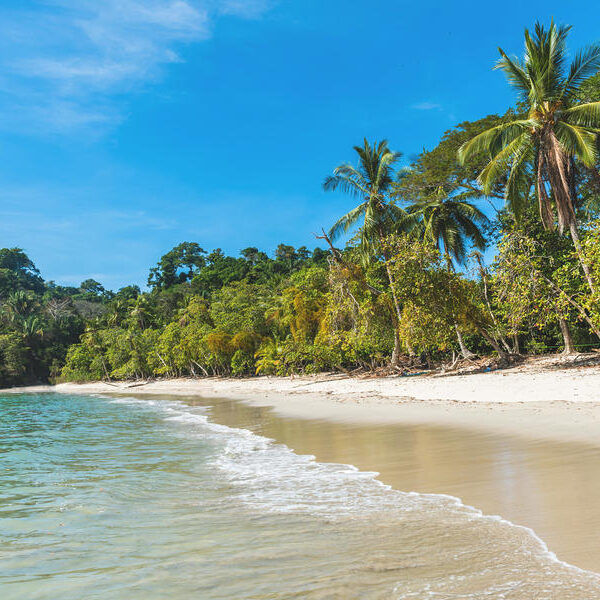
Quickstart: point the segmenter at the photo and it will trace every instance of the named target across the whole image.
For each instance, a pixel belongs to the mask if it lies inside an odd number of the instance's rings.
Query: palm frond
[[[577,54],[571,65],[569,74],[566,79],[564,86],[565,93],[570,96],[576,93],[581,83],[586,79],[597,73],[600,69],[600,45],[596,44],[589,46]]]
[[[577,157],[584,164],[589,167],[595,165],[597,155],[596,136],[582,128],[570,124],[563,121],[556,121],[554,128],[555,134],[560,144],[569,155]]]
[[[530,144],[522,147],[522,152],[514,157],[505,186],[505,200],[510,210],[518,221],[520,220],[529,199],[529,191],[532,177],[529,166],[534,158],[534,146],[529,139]]]
[[[510,84],[517,89],[521,96],[525,99],[528,95],[530,90],[530,83],[529,78],[524,68],[516,58],[511,59],[501,48],[497,48],[501,56],[494,68],[504,71],[505,74]]]
[[[327,176],[323,183],[323,189],[326,191],[332,191],[339,190],[354,196],[364,196],[369,194],[369,190],[354,179],[340,175]]]
[[[324,191],[340,190],[363,199],[360,205],[338,220],[331,229],[329,235],[333,239],[346,232],[357,223],[360,218],[364,218],[360,233],[361,245],[366,245],[369,237],[371,245],[383,236],[392,227],[397,228],[399,220],[397,211],[390,208],[389,193],[397,177],[394,169],[395,163],[400,159],[401,154],[390,150],[386,140],[370,144],[365,137],[362,146],[355,146],[354,150],[358,153],[359,162],[357,167],[347,164],[343,164],[334,169],[333,175],[326,178],[323,184]]]
[[[341,235],[353,227],[365,212],[369,203],[364,202],[339,219],[331,228],[328,233],[331,240],[335,240]]]
[[[479,175],[478,179],[482,186],[484,192],[489,193],[493,185],[501,175],[505,173],[509,168],[512,162],[520,156],[527,148],[530,144],[530,136],[529,132],[525,131],[506,145],[497,153],[491,159]]]
[[[454,216],[463,237],[467,238],[477,249],[484,250],[486,246],[486,241],[481,230],[475,222],[475,219],[463,214],[457,212]],[[482,214],[483,219],[479,220],[480,224],[489,223],[489,220]]]
[[[402,154],[397,152],[386,151],[381,157],[378,162],[376,175],[375,176],[374,182],[377,189],[386,189],[390,186],[394,179],[394,175],[392,170],[395,163],[401,158]]]
[[[450,222],[444,232],[442,239],[442,244],[444,248],[444,252],[450,256],[459,264],[463,264],[466,256],[466,242],[465,238],[456,222]]]
[[[539,104],[545,100],[555,101],[561,99],[564,89],[562,83],[564,79],[564,67],[566,59],[566,37],[570,28],[566,26],[556,26],[552,20],[548,30],[539,22],[535,24],[533,36],[525,29],[525,65],[531,84],[529,99],[531,105]]]
[[[385,221],[385,229],[391,232],[400,233],[410,233],[419,227],[421,223],[422,217],[421,215],[407,211],[393,204],[387,206]]]
[[[483,225],[489,224],[489,218],[477,207],[475,205],[468,202],[460,202],[452,201],[447,204],[451,204],[451,210],[462,218],[466,218],[471,222]]]
[[[576,126],[596,129],[600,128],[600,101],[577,105],[567,109],[563,113],[563,120],[571,124]]]
[[[459,148],[458,153],[459,161],[463,164],[475,156],[482,152],[489,152],[499,146],[502,147],[511,142],[525,131],[536,128],[539,124],[535,119],[518,119],[513,121],[495,126],[475,136],[470,140],[466,142]]]

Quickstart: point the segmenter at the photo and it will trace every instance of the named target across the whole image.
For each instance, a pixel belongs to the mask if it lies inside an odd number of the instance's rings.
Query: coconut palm
[[[391,151],[386,140],[370,145],[365,138],[363,146],[353,146],[359,157],[358,167],[348,164],[343,164],[335,168],[332,176],[327,176],[322,186],[325,191],[340,190],[361,199],[361,204],[340,218],[331,228],[328,235],[333,240],[347,232],[361,221],[360,238],[361,247],[365,252],[372,253],[379,248],[384,237],[395,227],[402,225],[407,217],[407,213],[388,199],[393,185],[406,171],[395,167],[403,154]]]
[[[324,191],[340,190],[360,199],[360,204],[343,216],[331,228],[327,237],[334,240],[360,223],[360,247],[365,258],[380,251],[384,258],[387,275],[392,295],[397,321],[401,321],[401,309],[395,291],[393,279],[383,241],[388,234],[394,231],[410,229],[414,222],[413,218],[389,199],[392,186],[405,171],[396,167],[401,157],[401,153],[391,151],[386,140],[369,144],[365,137],[363,146],[353,146],[359,158],[357,167],[346,163],[335,168],[332,175],[326,178],[323,184]],[[392,363],[397,362],[399,351],[398,337],[396,332],[396,340]]]
[[[500,48],[501,58],[495,67],[505,72],[509,82],[519,93],[520,99],[528,110],[527,117],[498,125],[476,136],[459,149],[459,158],[463,163],[483,152],[489,153],[491,159],[479,176],[484,192],[488,193],[499,178],[506,176],[505,196],[514,214],[519,217],[526,196],[518,192],[529,173],[533,173],[537,198],[541,220],[545,228],[553,228],[557,219],[560,233],[569,230],[590,289],[594,292],[594,285],[589,268],[583,257],[577,226],[575,172],[577,162],[589,168],[595,168],[597,156],[597,135],[600,131],[600,102],[578,103],[578,90],[582,82],[600,69],[600,45],[593,45],[578,53],[567,70],[567,54],[565,42],[570,27],[558,26],[551,22],[549,29],[537,23],[532,34],[525,29],[525,54],[523,60],[511,58]]]
[[[440,197],[416,202],[409,209],[410,213],[422,215],[424,236],[432,241],[444,256],[449,269],[453,269],[453,261],[460,265],[464,264],[468,246],[472,245],[479,250],[485,250],[486,243],[481,228],[489,223],[487,216],[472,204],[464,200]]]
[[[454,270],[453,261],[460,265],[464,264],[468,245],[484,251],[486,243],[481,227],[489,223],[488,218],[474,205],[464,200],[448,198],[441,195],[435,198],[415,202],[409,209],[410,213],[422,215],[424,237],[434,243],[438,250],[444,255],[449,273]],[[462,335],[457,323],[454,326],[462,354],[466,359],[474,356],[465,345]]]

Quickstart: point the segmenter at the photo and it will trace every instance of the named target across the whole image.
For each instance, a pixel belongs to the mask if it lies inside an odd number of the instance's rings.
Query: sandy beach
[[[287,377],[260,377],[241,379],[170,379],[142,382],[64,384],[13,389],[8,391],[53,391],[70,393],[149,394],[212,398],[233,398],[257,405],[270,406],[279,414],[296,418],[325,419],[348,423],[379,424],[403,423],[412,424],[437,424],[513,435],[530,439],[545,439],[580,442],[600,445],[600,365],[589,364],[589,359],[573,360],[546,357],[532,360],[512,368],[477,374],[409,377],[357,378],[339,374]]]
[[[498,515],[516,524],[532,528],[562,560],[584,568],[600,571],[600,550],[596,545],[600,535],[600,480],[596,475],[600,457],[600,367],[540,358],[510,369],[470,375],[374,378],[359,379],[336,374],[288,378],[262,377],[247,379],[183,379],[140,382],[69,384],[12,389],[12,393],[53,391],[69,394],[94,394],[162,398],[178,397],[187,402],[209,406],[212,421],[229,426],[249,429],[290,446],[296,453],[314,455],[319,462],[352,464],[362,470],[379,472],[381,480],[399,490],[452,495],[490,515]]]

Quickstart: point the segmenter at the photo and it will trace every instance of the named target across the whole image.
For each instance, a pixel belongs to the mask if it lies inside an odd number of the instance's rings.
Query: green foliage
[[[90,347],[84,343],[72,345],[68,351],[66,359],[66,364],[62,371],[62,377],[68,381],[80,381],[99,380],[103,378],[105,374],[103,370],[102,365],[98,359],[99,355],[91,351]]]
[[[600,47],[594,46],[577,55],[567,71],[565,41],[568,29],[551,24],[526,33],[526,56],[522,62],[501,52],[499,65],[520,95],[518,104],[504,113],[461,123],[445,133],[436,147],[422,152],[409,168],[399,168],[401,155],[390,150],[386,141],[356,145],[357,165],[340,164],[322,185],[326,191],[341,191],[355,197],[358,205],[335,222],[324,239],[330,250],[278,245],[271,257],[254,246],[243,249],[238,256],[228,256],[219,248],[206,252],[197,242],[183,242],[162,256],[150,273],[147,292],[132,284],[113,293],[91,278],[75,288],[44,281],[32,261],[18,248],[0,249],[0,385],[16,385],[61,377],[66,380],[129,379],[153,377],[283,375],[329,371],[373,370],[386,365],[398,369],[402,350],[413,360],[452,359],[463,336],[476,352],[545,352],[561,347],[565,322],[577,344],[593,344],[600,338],[600,194],[599,152],[600,110]],[[485,267],[481,252],[490,239],[498,244],[492,267]],[[356,234],[342,250],[331,245],[344,233]],[[553,230],[555,223],[571,232],[571,240]],[[488,222],[487,201],[495,212],[493,223]]]
[[[460,147],[459,156],[464,162],[486,151],[490,159],[478,177],[485,193],[489,193],[500,177],[506,177],[505,195],[513,212],[519,216],[527,206],[529,195],[522,192],[525,182],[534,180],[541,221],[546,228],[553,228],[556,217],[561,233],[575,224],[576,199],[573,194],[576,162],[586,168],[595,168],[597,160],[597,133],[600,126],[600,102],[596,101],[582,103],[580,89],[584,81],[600,70],[600,45],[593,45],[576,55],[568,71],[566,67],[566,38],[570,28],[551,23],[547,29],[537,22],[533,34],[525,30],[526,49],[524,59],[510,58],[500,49],[501,57],[497,65],[505,74],[509,83],[515,88],[527,112],[526,116],[498,124],[475,136]]]
[[[160,261],[155,268],[151,269],[148,281],[149,286],[155,288],[162,289],[170,287],[179,283],[183,283],[192,279],[197,271],[203,267],[206,262],[204,256],[206,253],[196,242],[183,242],[161,257]]]
[[[237,376],[254,374],[253,373],[255,366],[254,359],[254,355],[247,352],[241,349],[236,350],[231,359],[231,366],[232,374]]]
[[[484,197],[504,201],[503,180],[496,181],[484,195],[479,179],[479,175],[489,160],[487,152],[471,153],[464,162],[459,161],[458,150],[471,139],[488,130],[513,120],[521,115],[511,108],[502,116],[490,115],[475,121],[465,121],[445,132],[437,146],[430,150],[424,150],[417,158],[406,175],[393,185],[393,197],[400,201],[415,203],[425,203],[443,198],[453,198],[459,201],[476,201]]]
[[[25,345],[23,337],[15,332],[0,335],[0,382],[5,386],[14,385],[19,383],[27,377],[27,371],[30,362],[29,358],[30,349]]]
[[[413,223],[408,214],[389,199],[394,182],[401,176],[402,171],[397,171],[397,164],[401,157],[400,153],[391,151],[386,140],[369,144],[365,137],[363,146],[353,146],[359,160],[357,167],[347,163],[334,168],[333,174],[325,178],[323,185],[324,191],[334,191],[338,190],[356,197],[359,201],[359,205],[339,219],[331,228],[328,235],[333,240],[352,229],[362,220],[362,225],[359,232],[360,246],[364,254],[368,256],[377,250],[384,236],[394,230],[409,230]]]
[[[22,250],[18,248],[2,248],[0,251],[0,297],[6,297],[9,293],[22,290],[30,290],[37,293],[43,292],[44,287],[43,280],[34,264]]]

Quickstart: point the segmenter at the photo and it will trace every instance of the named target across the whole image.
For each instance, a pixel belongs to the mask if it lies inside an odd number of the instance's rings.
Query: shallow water
[[[546,440],[528,436],[493,435],[488,432],[434,425],[381,425],[332,422],[323,419],[303,420],[278,416],[270,408],[253,406],[229,400],[221,400],[211,408],[211,419],[233,427],[250,428],[262,435],[283,442],[299,453],[315,454],[318,461],[352,464],[363,470],[380,472],[378,479],[399,490],[447,494],[461,498],[463,503],[477,507],[487,514],[498,514],[515,523],[531,527],[561,559],[587,569],[600,572],[600,445]]]
[[[189,404],[166,399],[140,400],[46,394],[33,396],[18,395],[0,398],[0,589],[2,599],[138,599],[407,598],[600,599],[600,577],[558,561],[532,531],[496,517],[487,517],[450,496],[410,492],[430,461],[436,462],[435,443],[427,442],[409,428],[395,428],[392,436],[368,434],[374,446],[356,428],[278,419],[265,410],[227,401]],[[377,479],[375,474],[338,461],[357,452],[354,464],[361,468],[377,463],[384,447],[395,453],[396,443],[402,456],[380,479],[395,480],[393,489]],[[268,439],[274,432],[296,450]],[[510,449],[506,451],[505,469],[511,470]],[[446,460],[446,470],[461,461]],[[318,461],[303,452],[316,452]]]

